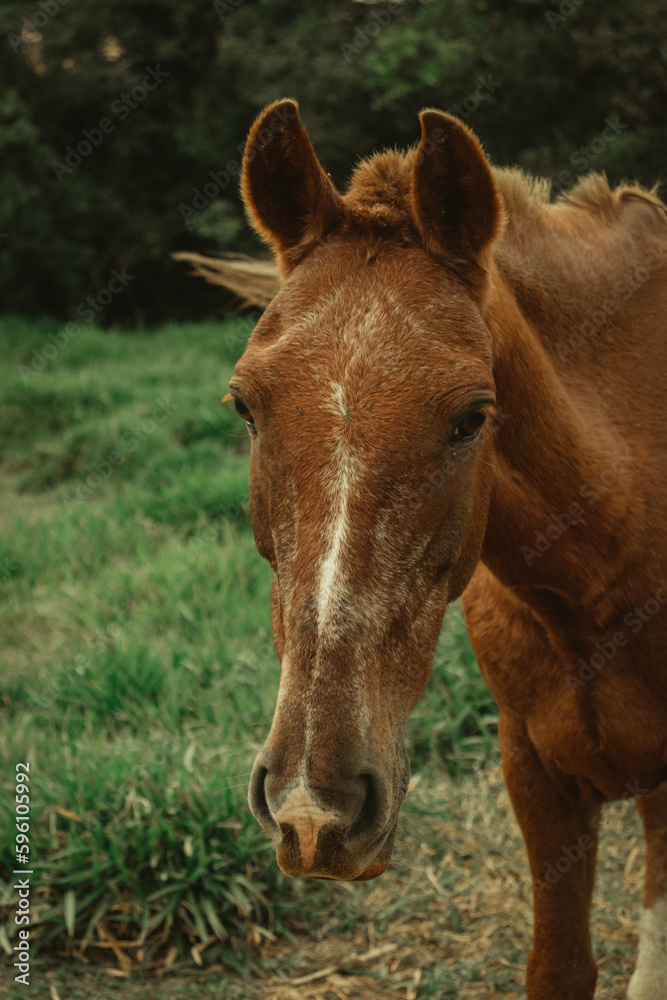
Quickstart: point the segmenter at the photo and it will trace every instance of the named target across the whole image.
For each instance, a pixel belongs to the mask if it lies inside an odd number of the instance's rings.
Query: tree
[[[165,319],[211,315],[227,306],[224,294],[188,277],[186,268],[170,259],[171,251],[259,250],[245,222],[237,190],[241,151],[250,123],[266,103],[285,96],[295,97],[322,163],[343,188],[356,159],[386,145],[407,145],[418,139],[417,111],[431,105],[459,113],[480,136],[493,161],[553,177],[555,193],[589,168],[606,170],[613,183],[632,176],[649,185],[660,177],[666,137],[667,72],[660,51],[658,0],[622,1],[612,6],[599,0],[500,0],[403,0],[322,0],[316,6],[307,0],[85,0],[0,0],[0,37],[6,48],[0,67],[0,296],[5,310],[72,316],[85,297],[105,287],[114,268],[135,276],[99,315],[99,322],[155,323]]]

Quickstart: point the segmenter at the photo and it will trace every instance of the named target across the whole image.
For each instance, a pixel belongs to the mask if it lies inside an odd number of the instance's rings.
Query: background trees
[[[514,163],[554,179],[556,192],[587,169],[604,169],[614,183],[628,176],[650,184],[660,177],[666,134],[667,76],[658,0],[609,4],[599,0],[448,0],[412,0],[362,3],[351,0],[151,0],[0,0],[0,39],[5,47],[0,68],[0,301],[4,310],[72,318],[85,298],[107,285],[112,270],[126,268],[135,280],[99,314],[100,323],[151,324],[167,318],[197,318],[225,310],[225,294],[193,280],[168,257],[173,250],[258,250],[245,223],[237,192],[239,151],[253,117],[264,104],[281,96],[295,96],[323,164],[342,187],[356,159],[384,145],[410,145],[417,137],[416,111],[426,105],[457,110],[478,133],[494,163]]]

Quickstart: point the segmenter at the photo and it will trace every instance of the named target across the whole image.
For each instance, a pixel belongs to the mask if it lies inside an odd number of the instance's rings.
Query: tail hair
[[[241,254],[229,254],[218,257],[209,257],[191,252],[178,252],[171,255],[174,259],[192,264],[194,269],[191,273],[204,278],[210,283],[223,286],[238,296],[243,307],[250,306],[266,307],[279,289],[279,277],[277,267],[273,261],[257,259]]]

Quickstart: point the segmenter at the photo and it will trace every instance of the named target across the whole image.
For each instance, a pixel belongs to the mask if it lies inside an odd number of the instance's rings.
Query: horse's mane
[[[563,221],[566,215],[573,217],[583,211],[599,219],[613,219],[618,211],[621,196],[628,193],[664,210],[665,206],[656,195],[658,185],[648,191],[636,183],[622,184],[613,191],[603,173],[587,173],[552,200],[552,185],[550,180],[531,176],[518,167],[492,167],[491,171],[504,203],[509,220],[521,218],[534,222]],[[346,196],[346,207],[356,220],[373,228],[391,228],[398,231],[411,224],[410,185],[417,149],[413,148],[404,152],[396,149],[379,152],[359,162],[351,177]]]
[[[492,167],[491,171],[504,204],[507,223],[500,245],[508,252],[516,245],[524,247],[535,239],[549,244],[549,233],[555,229],[574,231],[589,227],[591,219],[601,222],[612,221],[618,216],[624,195],[641,199],[659,209],[667,210],[656,194],[658,185],[649,191],[636,184],[624,184],[612,191],[604,174],[591,173],[581,177],[575,184],[552,199],[552,183],[547,179],[533,177],[516,167]],[[417,148],[407,150],[391,149],[376,153],[360,161],[352,174],[345,197],[346,213],[356,227],[372,235],[387,235],[407,243],[414,242],[416,233],[411,204],[411,183]],[[278,289],[280,283],[274,261],[253,261],[242,256],[206,257],[189,252],[172,255],[177,259],[192,262],[196,273],[233,291],[245,305],[266,306]]]

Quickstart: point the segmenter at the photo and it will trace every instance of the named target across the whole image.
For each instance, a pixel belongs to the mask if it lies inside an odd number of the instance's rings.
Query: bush
[[[169,259],[171,251],[257,250],[258,244],[245,224],[237,191],[240,155],[251,120],[266,103],[285,96],[296,96],[322,162],[341,186],[358,158],[384,145],[410,144],[418,138],[416,111],[427,105],[453,110],[477,131],[494,161],[557,177],[590,168],[607,170],[613,182],[628,175],[650,185],[660,176],[667,129],[662,111],[667,98],[667,71],[661,53],[659,0],[546,4],[526,0],[508,5],[481,0],[370,3],[324,0],[315,7],[304,0],[261,0],[233,3],[222,0],[76,0],[47,15],[37,3],[29,9],[19,0],[0,0],[0,33],[7,43],[0,69],[0,220],[0,297],[6,310],[34,315],[46,312],[68,320],[135,326],[218,314],[234,305],[222,291],[190,279],[184,266]],[[612,143],[596,144],[609,116],[620,125]]]

